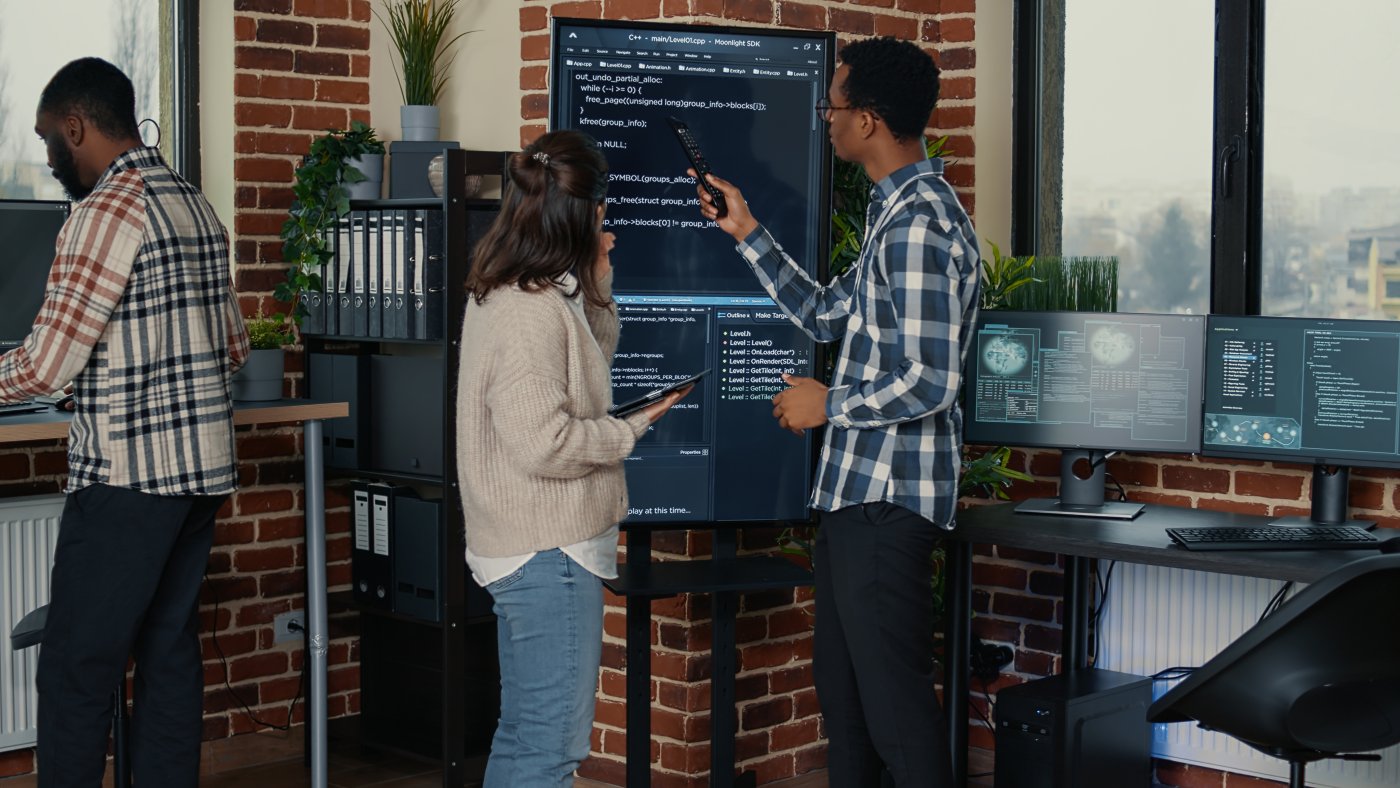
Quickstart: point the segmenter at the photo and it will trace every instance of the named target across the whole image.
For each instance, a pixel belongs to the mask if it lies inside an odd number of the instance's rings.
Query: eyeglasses
[[[845,110],[854,110],[859,108],[848,106],[833,106],[831,102],[828,98],[820,98],[815,106],[815,109],[818,119],[824,122],[831,122],[831,112]]]

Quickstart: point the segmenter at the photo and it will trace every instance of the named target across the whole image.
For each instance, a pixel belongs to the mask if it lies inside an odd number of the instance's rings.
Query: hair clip
[[[548,154],[542,151],[538,151],[532,155],[533,159],[547,166],[550,158]]]

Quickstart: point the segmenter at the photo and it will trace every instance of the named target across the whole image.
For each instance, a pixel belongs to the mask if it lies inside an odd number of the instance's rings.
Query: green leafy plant
[[[1039,281],[1034,276],[1032,269],[1035,260],[1034,256],[1022,258],[1002,255],[998,246],[994,242],[987,240],[992,252],[991,258],[982,258],[982,282],[980,304],[981,309],[1007,309],[1009,295],[1029,284]]]
[[[457,0],[384,0],[385,14],[374,13],[389,34],[398,56],[398,63],[394,64],[404,105],[436,105],[447,78],[447,72],[455,55],[446,56],[451,46],[470,31],[466,31],[444,41],[456,10]]]
[[[309,152],[296,172],[293,187],[294,201],[281,231],[284,259],[289,265],[287,280],[278,284],[273,292],[276,299],[296,305],[290,312],[292,321],[299,326],[306,309],[299,302],[300,294],[306,290],[322,289],[321,270],[333,256],[327,234],[338,218],[347,214],[350,209],[346,185],[366,180],[364,175],[349,165],[349,160],[367,154],[384,154],[384,146],[372,128],[360,121],[353,121],[349,130],[331,130],[311,143]]]
[[[251,348],[257,350],[268,350],[277,349],[295,342],[294,334],[286,316],[279,314],[265,316],[261,314],[254,316],[250,316],[245,322]]]

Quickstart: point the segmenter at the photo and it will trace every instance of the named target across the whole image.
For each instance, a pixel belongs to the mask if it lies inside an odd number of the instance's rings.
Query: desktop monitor
[[[1206,365],[1202,455],[1314,465],[1311,518],[1284,518],[1277,523],[1372,525],[1347,519],[1349,466],[1400,468],[1400,419],[1397,415],[1397,397],[1400,392],[1400,322],[1213,315],[1207,321]]]
[[[820,361],[815,343],[790,322],[763,289],[727,234],[701,216],[687,156],[669,122],[670,117],[686,124],[714,173],[739,185],[757,217],[813,280],[825,280],[830,240],[831,151],[826,127],[813,110],[834,72],[834,34],[826,32],[554,18],[551,44],[550,127],[585,131],[597,140],[611,168],[604,229],[618,236],[611,258],[622,330],[613,368],[613,400],[623,402],[708,368],[712,372],[646,434],[625,463],[631,509],[626,522],[664,525],[807,520],[817,429],[798,437],[780,428],[772,416],[771,397],[784,388],[782,373],[816,377]]]
[[[1055,448],[1062,451],[1060,499],[1031,499],[1020,504],[1017,511],[1128,519],[1140,512],[1142,505],[1104,501],[1104,460],[1117,451],[1191,453],[1199,451],[1204,320],[1201,316],[1110,313],[1009,311],[983,311],[979,317],[965,379],[964,439],[965,443]]]
[[[5,250],[0,265],[0,354],[19,346],[31,331],[45,295],[47,279],[54,261],[57,236],[68,215],[69,203],[62,201],[0,200],[0,249]]]

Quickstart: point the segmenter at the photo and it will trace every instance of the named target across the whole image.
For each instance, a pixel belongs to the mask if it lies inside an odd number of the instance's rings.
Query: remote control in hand
[[[710,174],[711,170],[699,148],[691,131],[685,123],[673,117],[668,117],[668,121],[698,177],[698,182],[711,198],[717,211],[716,218],[725,216],[727,212],[727,207],[723,194],[716,187],[709,183],[705,176]]]

